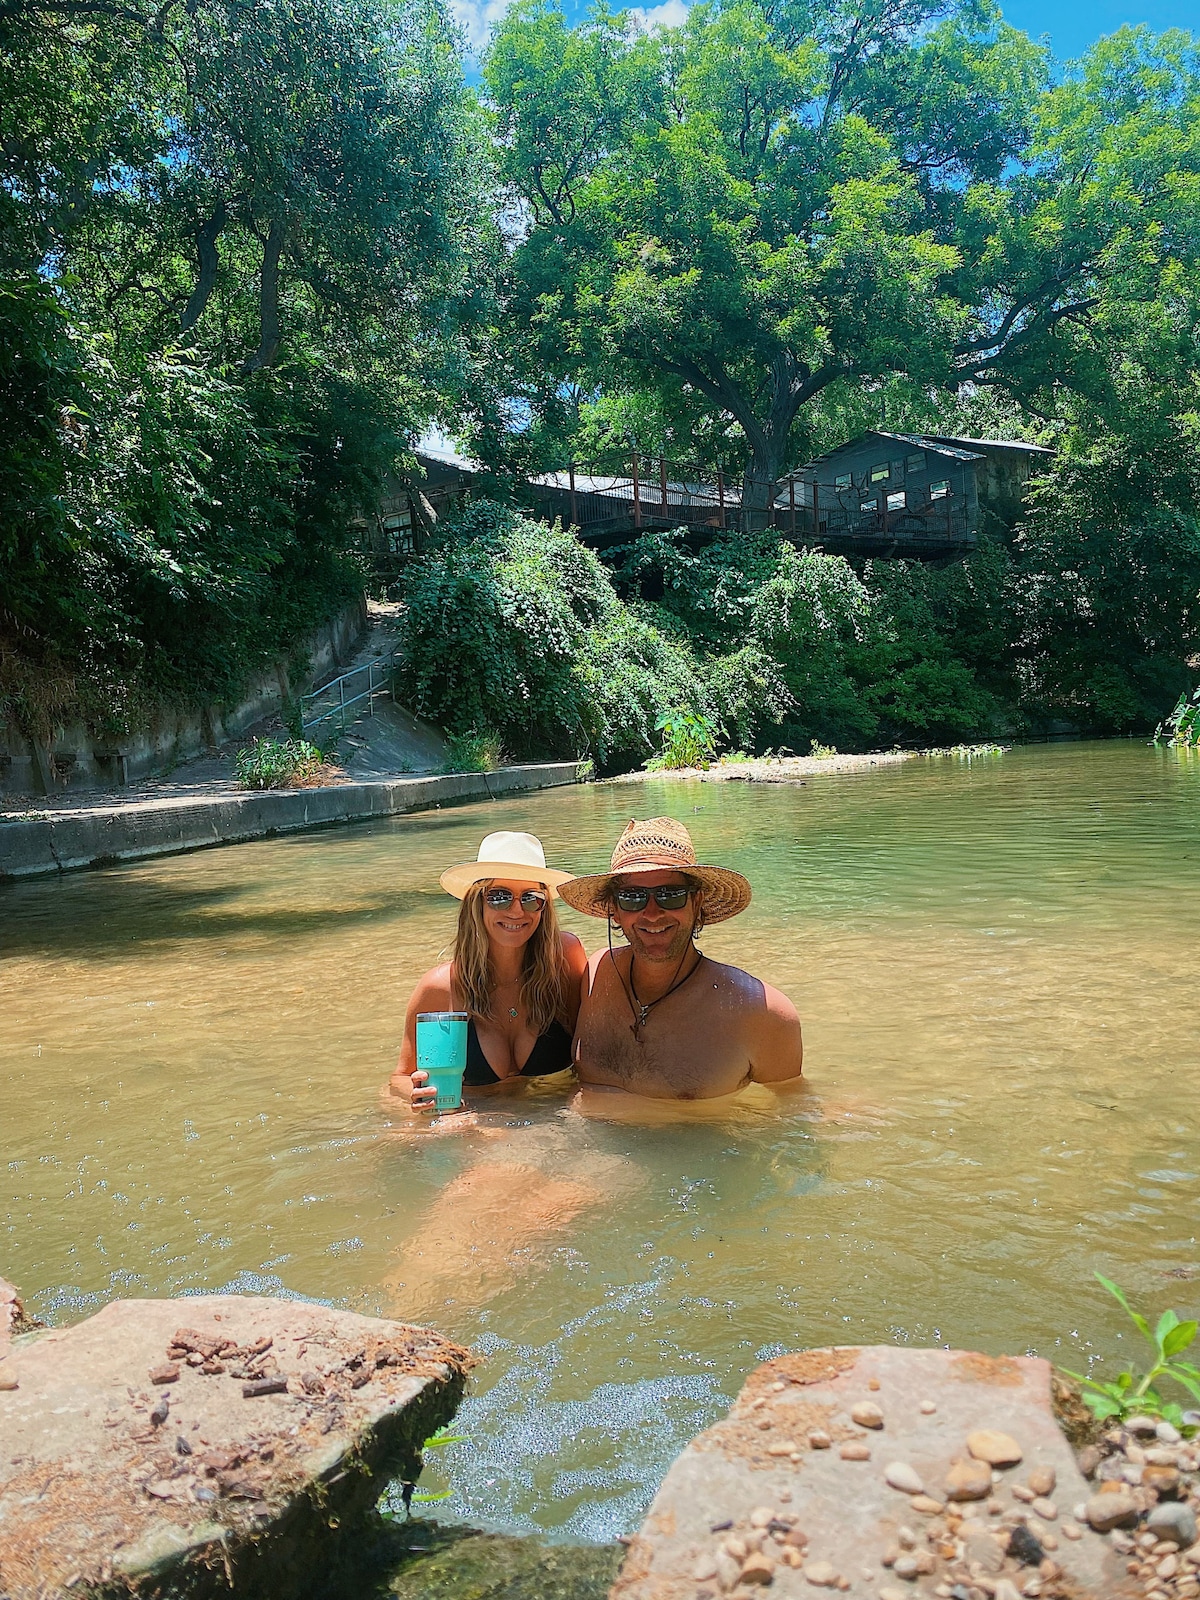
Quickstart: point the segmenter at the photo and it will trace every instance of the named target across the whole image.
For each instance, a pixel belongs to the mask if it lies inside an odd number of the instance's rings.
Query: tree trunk
[[[192,329],[203,314],[215,288],[219,266],[217,242],[226,222],[226,208],[223,200],[218,200],[211,217],[199,227],[195,236],[196,240],[199,266],[198,278],[181,317],[181,331],[186,332]]]
[[[245,364],[247,373],[259,370],[274,364],[281,340],[281,328],[279,314],[279,264],[287,225],[280,219],[272,219],[267,237],[263,244],[263,257],[260,282],[260,346]]]

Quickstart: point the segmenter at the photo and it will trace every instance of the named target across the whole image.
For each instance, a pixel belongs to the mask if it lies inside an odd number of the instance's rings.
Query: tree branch
[[[273,364],[276,358],[281,340],[281,329],[279,313],[279,264],[286,231],[286,223],[277,217],[271,221],[267,237],[263,244],[263,255],[260,279],[260,341],[257,351],[245,362],[245,371],[249,373],[263,369]]]
[[[216,285],[219,266],[217,242],[226,222],[226,207],[223,199],[218,199],[211,217],[200,226],[195,235],[199,267],[197,280],[183,312],[180,325],[182,332],[190,331],[205,311]]]

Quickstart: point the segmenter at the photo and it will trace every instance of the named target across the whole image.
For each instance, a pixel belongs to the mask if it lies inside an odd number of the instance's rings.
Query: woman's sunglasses
[[[483,898],[488,907],[495,909],[503,909],[512,905],[514,898],[513,891],[498,887],[485,890]],[[527,912],[541,912],[545,907],[547,896],[539,891],[524,891],[520,896],[520,906]]]
[[[638,887],[615,888],[614,897],[617,907],[624,912],[639,912],[645,909],[652,895],[658,908],[665,910],[682,910],[695,890],[685,886],[668,885],[654,888]]]

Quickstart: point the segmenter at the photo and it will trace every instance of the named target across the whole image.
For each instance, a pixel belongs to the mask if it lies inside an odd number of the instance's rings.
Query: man
[[[631,821],[614,850],[609,873],[578,878],[560,886],[561,897],[582,913],[611,919],[609,948],[591,957],[576,1034],[576,1065],[580,1081],[662,1099],[706,1099],[731,1093],[750,1083],[795,1083],[801,1076],[803,1054],[800,1023],[793,1005],[783,994],[741,970],[704,957],[693,941],[704,926],[739,914],[751,901],[751,889],[744,877],[728,869],[698,864],[688,829],[672,818]],[[614,951],[610,943],[613,922],[625,936],[629,948]]]

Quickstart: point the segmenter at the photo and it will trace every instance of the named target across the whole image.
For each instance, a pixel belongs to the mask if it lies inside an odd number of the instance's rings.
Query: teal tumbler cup
[[[459,1012],[418,1013],[416,1028],[417,1068],[428,1073],[428,1081],[436,1089],[436,1108],[438,1112],[456,1110],[461,1106],[463,1081],[466,1059],[468,1014]]]

